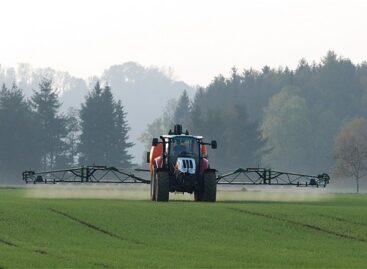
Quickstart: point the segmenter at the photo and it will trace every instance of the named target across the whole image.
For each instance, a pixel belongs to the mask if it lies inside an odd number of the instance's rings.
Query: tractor
[[[151,151],[147,153],[147,163],[149,163],[149,168],[151,177],[150,186],[150,197],[152,201],[168,201],[170,192],[194,193],[194,197],[195,201],[216,202],[217,182],[216,170],[210,167],[208,159],[207,146],[210,145],[212,149],[217,149],[217,143],[214,139],[209,143],[205,143],[202,136],[196,136],[190,135],[188,131],[182,133],[182,126],[178,124],[174,126],[174,131],[170,130],[168,135],[161,135],[159,139],[155,137],[152,141]]]

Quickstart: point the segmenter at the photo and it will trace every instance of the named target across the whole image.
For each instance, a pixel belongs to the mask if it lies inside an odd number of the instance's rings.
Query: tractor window
[[[198,143],[196,139],[192,138],[184,137],[176,137],[171,139],[170,150],[170,154],[175,160],[179,157],[189,157],[193,158],[198,159],[199,155],[199,150],[200,148]]]

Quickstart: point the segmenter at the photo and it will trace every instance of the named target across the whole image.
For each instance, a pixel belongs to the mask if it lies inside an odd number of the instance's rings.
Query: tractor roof
[[[161,137],[166,138],[172,139],[171,138],[179,137],[186,138],[184,137],[198,139],[203,139],[203,137],[201,136],[196,136],[190,135],[183,134],[179,135],[164,135]]]

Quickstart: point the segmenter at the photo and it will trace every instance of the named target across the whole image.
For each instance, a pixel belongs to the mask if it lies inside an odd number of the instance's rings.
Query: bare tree
[[[356,190],[359,194],[359,184],[360,179],[367,175],[367,120],[364,118],[356,118],[345,125],[342,129],[338,135],[336,139],[334,148],[336,163],[335,171],[337,175],[352,177],[356,182]]]

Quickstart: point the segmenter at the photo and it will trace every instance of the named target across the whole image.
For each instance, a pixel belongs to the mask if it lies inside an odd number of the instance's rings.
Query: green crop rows
[[[314,202],[273,202],[259,201],[219,202],[214,204],[177,201],[166,203],[155,203],[147,201],[135,201],[98,199],[39,199],[22,197],[23,189],[0,189],[0,268],[28,267],[58,267],[111,268],[115,267],[216,268],[270,267],[274,268],[299,267],[365,268],[367,264],[367,195],[338,195],[329,200]]]

